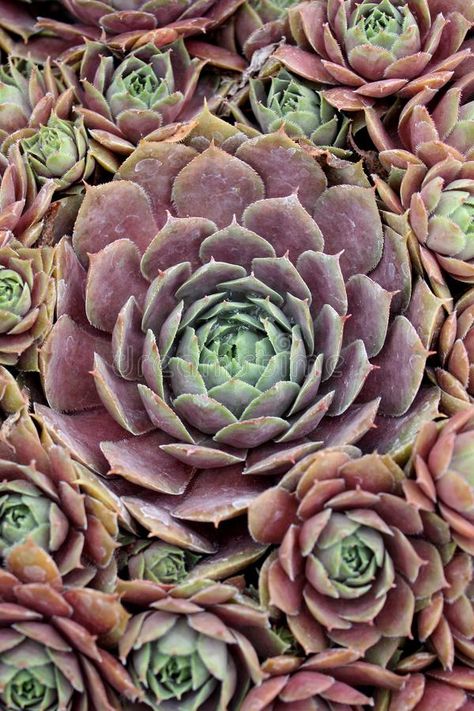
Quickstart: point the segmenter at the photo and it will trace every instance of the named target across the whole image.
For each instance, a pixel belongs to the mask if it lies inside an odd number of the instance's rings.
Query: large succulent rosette
[[[471,6],[439,0],[423,0],[419,2],[400,0],[383,0],[379,3],[368,0],[358,3],[353,0],[343,5],[334,1],[314,0],[300,4],[290,12],[290,21],[294,38],[298,47],[288,45],[278,49],[274,55],[293,71],[314,81],[338,85],[333,94],[339,103],[346,104],[349,109],[354,102],[363,104],[365,98],[378,99],[395,94],[409,98],[424,88],[439,88],[449,80],[454,69],[468,57],[468,52],[460,48],[474,18]]]
[[[346,184],[326,188],[326,177],[317,162],[282,133],[249,139],[218,120],[213,133],[225,139],[220,148],[209,143],[204,122],[188,139],[188,145],[164,142],[143,144],[126,161],[113,183],[89,189],[78,216],[72,241],[64,241],[59,250],[59,318],[43,349],[43,382],[51,409],[40,408],[53,430],[84,460],[101,469],[103,452],[114,471],[139,484],[171,494],[182,493],[192,478],[192,466],[203,468],[233,465],[227,476],[239,471],[248,451],[273,441],[269,454],[303,450],[317,441],[355,441],[371,428],[377,412],[386,416],[388,449],[400,439],[399,423],[416,429],[418,418],[429,417],[431,392],[419,393],[430,337],[425,323],[421,339],[410,319],[418,324],[421,314],[431,320],[431,309],[416,286],[410,308],[411,277],[401,219],[387,214],[385,228],[371,188]],[[172,480],[166,471],[170,455],[182,461]],[[134,464],[129,457],[130,447],[136,448]],[[331,218],[340,215],[337,227]]]
[[[474,351],[473,347],[474,331],[474,289],[469,289],[456,303],[453,310],[447,317],[442,326],[439,334],[437,352],[437,364],[429,370],[431,376],[441,390],[441,402],[443,411],[450,415],[470,407],[474,401]]]
[[[106,648],[116,644],[126,626],[128,615],[116,596],[87,588],[66,588],[53,559],[31,540],[15,546],[8,554],[5,569],[0,570],[0,640],[1,648],[0,675],[1,679],[0,698],[3,707],[13,711],[28,709],[40,709],[74,711],[79,708],[89,711],[117,711],[123,708],[119,698],[132,700],[139,695],[124,667]]]
[[[112,562],[114,552],[117,547],[118,519],[126,526],[129,519],[122,504],[93,473],[72,460],[66,450],[48,440],[44,433],[42,439],[32,418],[24,410],[11,416],[1,425],[2,443],[0,450],[0,465],[2,472],[0,488],[0,556],[4,558],[13,546],[26,540],[33,541],[52,557],[65,582],[76,585],[86,584],[95,578],[99,571],[105,571]],[[2,371],[2,380],[8,385],[7,372]]]
[[[52,272],[54,254],[52,247],[27,248],[6,233],[0,247],[0,363],[6,365],[15,365],[20,369],[33,371],[38,369],[38,349],[52,325],[55,300],[55,287]]]
[[[150,43],[116,61],[104,45],[97,42],[87,42],[78,67],[74,51],[70,62],[62,63],[63,72],[81,100],[81,107],[78,108],[91,135],[99,143],[119,154],[129,155],[140,139],[162,127],[178,120],[188,120],[201,109],[205,99],[211,100],[216,91],[216,76],[201,80],[202,61],[190,58],[182,39],[161,50]]]
[[[130,673],[135,684],[142,692],[145,706],[165,711],[179,708],[194,711],[212,709],[237,709],[250,684],[260,684],[264,677],[256,649],[260,648],[263,654],[278,653],[280,646],[278,639],[270,630],[267,614],[231,585],[207,582],[178,588],[168,593],[156,586],[148,588],[148,596],[140,595],[133,583],[122,590],[124,603],[131,607],[135,606],[136,613],[131,618],[119,644],[120,657]]]
[[[330,641],[358,652],[383,665],[389,660],[400,642],[410,637],[417,606],[440,592],[446,585],[439,546],[428,541],[423,520],[416,506],[405,498],[402,487],[404,475],[390,457],[372,454],[359,457],[355,450],[333,448],[307,456],[286,474],[277,486],[269,489],[251,503],[249,510],[249,529],[257,541],[276,544],[277,548],[266,561],[260,577],[262,599],[283,613],[290,629],[307,654],[323,651]]]

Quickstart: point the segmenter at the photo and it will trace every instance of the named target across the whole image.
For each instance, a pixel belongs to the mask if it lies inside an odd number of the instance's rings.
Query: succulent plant
[[[398,137],[402,148],[420,158],[429,168],[449,157],[459,161],[472,161],[474,156],[473,148],[474,138],[474,103],[472,99],[474,88],[474,72],[470,72],[457,80],[444,92],[426,88],[416,95],[407,103],[401,112],[398,122]],[[372,109],[365,109],[368,116],[368,125],[373,140],[380,151],[395,151],[391,153],[385,153],[386,158],[393,156],[395,166],[400,156],[404,155],[403,151],[398,150],[392,139],[380,133],[380,125]]]
[[[116,711],[122,708],[118,697],[133,699],[139,695],[126,671],[119,662],[105,647],[116,644],[126,626],[128,615],[116,596],[87,588],[65,588],[58,569],[50,556],[30,540],[18,544],[10,550],[6,559],[6,569],[1,571],[0,610],[1,615],[0,630],[2,645],[0,702],[13,711],[28,709],[62,709],[72,711],[80,707],[86,710]]]
[[[474,550],[474,491],[471,479],[472,471],[474,410],[473,406],[458,413],[445,422],[440,428],[433,422],[425,423],[414,443],[411,466],[416,477],[416,485],[412,481],[407,487],[407,494],[420,510],[429,511],[437,510],[451,528],[454,540],[471,555]]]
[[[144,143],[126,160],[113,183],[89,189],[78,215],[72,241],[64,240],[59,250],[59,318],[42,351],[43,383],[51,408],[39,408],[56,435],[93,467],[103,467],[99,446],[115,472],[139,485],[168,494],[182,494],[194,475],[192,468],[229,467],[228,478],[237,481],[248,450],[256,451],[255,457],[295,455],[320,441],[355,441],[370,429],[378,410],[397,431],[385,446],[389,449],[400,439],[397,417],[416,423],[431,415],[417,397],[428,350],[409,319],[411,280],[404,236],[405,220],[379,214],[372,189],[348,184],[326,188],[326,177],[316,161],[282,133],[248,139],[223,122],[203,117],[201,126],[186,144],[172,142]],[[199,134],[207,120],[227,137],[220,148]],[[167,470],[170,455],[182,462],[172,481]],[[393,373],[406,373],[394,391],[390,382]],[[426,305],[421,303],[415,320],[427,315]],[[72,352],[83,354],[71,370]],[[330,217],[336,211],[341,219],[337,227]],[[275,440],[269,451],[255,448]],[[136,449],[134,463],[129,458],[130,445]],[[387,266],[392,259],[399,265],[395,271]],[[154,467],[150,469],[149,451],[153,450]],[[134,437],[120,445],[127,432]],[[192,147],[201,141],[203,153]]]
[[[23,128],[37,128],[48,121],[53,111],[59,118],[67,118],[71,109],[73,99],[72,88],[67,91],[53,71],[49,60],[42,69],[30,61],[9,56],[8,64],[0,66],[0,102],[2,109],[0,120],[0,144],[5,142],[10,145],[21,137]]]
[[[429,168],[415,155],[402,156],[399,162],[393,163],[393,155],[390,150],[388,157],[383,151],[379,158],[391,170],[388,182],[375,178],[377,188],[382,199],[389,208],[402,214],[408,209],[410,224],[415,238],[413,242],[414,260],[420,271],[425,271],[436,294],[449,298],[450,292],[446,285],[445,274],[456,280],[468,283],[474,282],[473,240],[474,220],[474,184],[473,171],[474,165],[472,161],[462,162],[449,157]]]
[[[274,709],[281,711],[335,711],[342,708],[346,709],[359,708],[366,704],[372,706],[372,700],[356,688],[359,686],[368,687],[374,686],[389,689],[401,689],[405,684],[405,679],[376,665],[357,662],[358,656],[353,650],[329,649],[322,653],[313,655],[304,660],[290,655],[283,655],[267,659],[261,666],[267,677],[258,687],[253,687],[245,698],[240,711],[270,711]]]
[[[219,528],[211,533],[202,525],[199,532],[185,526],[183,521],[174,520],[164,507],[157,506],[157,500],[148,498],[148,507],[145,503],[145,497],[132,496],[130,491],[120,499],[137,523],[148,530],[149,539],[143,539],[132,536],[120,536],[121,547],[116,555],[120,583],[132,581],[136,589],[140,588],[141,580],[144,594],[152,581],[166,589],[185,583],[203,580],[222,580],[235,579],[240,574],[244,575],[265,553],[267,546],[254,543],[243,520],[225,522],[215,521]]]
[[[474,354],[472,344],[474,336],[474,289],[469,289],[456,303],[452,312],[448,315],[441,328],[438,340],[437,365],[429,370],[433,381],[441,388],[441,403],[443,411],[450,415],[454,414],[458,411],[468,408],[474,403],[474,377],[473,373],[474,363]]]
[[[20,242],[27,247],[34,245],[42,233],[45,216],[50,206],[56,187],[53,180],[46,181],[38,191],[38,189],[22,158],[19,145],[16,144],[10,147],[8,161],[0,155],[0,236],[2,243],[13,235]]]
[[[23,370],[38,370],[38,349],[52,325],[55,302],[55,285],[52,276],[54,250],[49,247],[27,248],[6,233],[0,248],[0,363],[6,365],[14,365]]]
[[[352,0],[341,7],[339,3],[322,0],[300,3],[290,13],[290,22],[297,47],[289,45],[278,48],[274,56],[292,71],[314,81],[339,85],[335,90],[340,95],[342,86],[348,104],[366,97],[377,99],[395,94],[408,99],[424,88],[440,88],[450,79],[453,71],[469,54],[460,48],[474,18],[472,8],[442,0],[424,0],[418,3],[401,0],[363,0],[360,4]]]
[[[316,145],[326,147],[345,148],[350,121],[348,117],[341,113],[327,102],[320,90],[301,80],[285,70],[281,70],[277,75],[264,79],[251,79],[249,97],[253,113],[261,130],[265,133],[270,133],[283,126],[287,134],[292,137],[307,137]]]
[[[415,672],[409,676],[403,689],[399,691],[382,690],[374,705],[374,711],[380,711],[387,708],[391,711],[429,711],[437,706],[455,711],[469,711],[472,707],[473,673],[472,668],[459,664],[449,671],[444,671],[437,669],[430,670],[426,673]]]
[[[23,711],[474,711],[474,340],[474,38],[474,5],[459,0],[0,0],[0,710]]]
[[[173,41],[180,35],[188,35],[207,31],[225,21],[244,0],[186,0],[165,4],[158,0],[60,0],[65,8],[86,27],[88,37],[94,36],[98,39],[96,29],[101,29],[114,38],[114,47],[131,48],[152,41],[161,46]],[[46,29],[61,31],[61,23],[45,21],[39,24]],[[68,27],[67,23],[62,23],[67,33]]]
[[[258,684],[264,679],[252,639],[271,640],[267,615],[239,593],[233,586],[210,582],[176,589],[167,594],[157,587],[149,593],[150,604],[141,605],[141,610],[131,618],[119,644],[120,656],[136,685],[142,691],[146,707],[165,710],[179,707],[191,711],[207,708],[237,709],[251,682]],[[134,604],[134,595],[131,587],[124,595],[125,604]]]
[[[30,135],[23,137],[20,141],[20,148],[29,170],[39,186],[45,185],[46,181],[53,180],[57,190],[64,190],[85,180],[90,176],[95,166],[95,161],[92,155],[86,130],[81,119],[74,121],[64,119],[52,114],[47,123],[31,130]]]
[[[266,52],[268,47],[275,43],[279,43],[281,38],[289,35],[288,9],[297,4],[297,0],[247,0],[237,10],[224,25],[218,28],[214,35],[216,43],[234,54],[242,53],[249,61],[257,50],[262,50]]]
[[[201,109],[205,99],[212,100],[216,90],[216,76],[200,80],[203,63],[197,59],[191,59],[182,40],[178,40],[167,48],[159,49],[152,44],[148,44],[117,61],[102,43],[87,42],[77,71],[68,63],[63,63],[63,72],[81,99],[82,106],[78,109],[92,135],[97,141],[113,151],[129,155],[140,139],[168,124],[180,120],[188,120]]]
[[[175,585],[182,582],[198,561],[201,556],[165,542],[157,540],[138,540],[121,548],[119,554],[127,568],[128,577],[132,580],[147,580],[162,585]]]
[[[309,455],[289,470],[277,486],[269,489],[249,505],[249,528],[256,541],[277,544],[277,548],[266,561],[260,577],[262,599],[285,614],[288,626],[307,654],[325,651],[329,640],[377,660],[381,650],[410,636],[417,603],[438,594],[445,586],[442,559],[437,546],[424,538],[424,523],[416,506],[405,498],[402,487],[405,476],[390,457],[371,454],[360,457],[346,449],[334,448]]]
[[[65,449],[60,446],[42,442],[34,422],[24,409],[6,420],[2,427],[2,441],[0,465],[2,469],[2,481],[0,485],[0,556],[6,557],[13,545],[28,540],[33,541],[52,557],[64,581],[69,584],[82,585],[91,581],[99,570],[105,569],[111,562],[117,545],[118,515],[126,522],[120,503],[97,477],[78,463],[72,460]],[[7,373],[3,370],[2,379],[7,382]]]

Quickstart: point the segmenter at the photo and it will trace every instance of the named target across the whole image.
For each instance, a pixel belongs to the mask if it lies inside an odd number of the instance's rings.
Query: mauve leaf
[[[314,218],[322,232],[325,242],[325,251],[329,254],[337,254],[342,252],[340,263],[343,275],[347,278],[355,274],[366,274],[376,267],[382,255],[383,247],[383,238],[382,225],[373,190],[356,186],[340,185],[329,188],[317,201],[314,210]],[[333,218],[337,214],[337,221]]]
[[[217,550],[215,544],[195,531],[185,523],[175,520],[173,510],[176,505],[173,501],[174,497],[154,495],[147,491],[146,497],[140,496],[126,496],[122,499],[130,513],[150,534],[168,543],[200,553],[213,553]],[[173,515],[169,512],[173,511]]]
[[[150,281],[156,278],[159,271],[163,271],[180,262],[189,261],[193,270],[198,268],[201,264],[200,253],[203,244],[217,229],[216,225],[210,220],[198,217],[186,218],[174,218],[170,216],[168,220],[150,244],[142,258],[141,267],[143,275]]]
[[[135,435],[143,434],[154,428],[143,405],[136,382],[126,381],[117,375],[112,368],[100,356],[96,354],[94,361],[94,369],[93,374],[96,386],[103,404],[115,420],[127,431]]]
[[[390,326],[385,344],[379,355],[372,360],[372,364],[378,366],[368,376],[360,395],[361,399],[366,400],[381,396],[380,412],[385,415],[398,416],[405,414],[412,404],[421,384],[428,352],[423,345],[411,323],[403,316],[398,316]]]
[[[288,528],[296,519],[297,501],[294,495],[280,487],[274,487],[266,490],[250,503],[248,509],[248,520],[249,530],[254,540],[264,543],[281,543]]]
[[[41,417],[54,441],[58,442],[70,450],[74,457],[90,468],[101,473],[105,473],[109,467],[100,449],[100,445],[103,440],[116,440],[123,439],[127,434],[108,413],[103,407],[94,408],[88,411],[69,415],[61,414],[43,405],[35,403],[35,412]]]
[[[45,393],[49,403],[55,410],[70,412],[83,410],[99,405],[101,401],[96,390],[93,379],[90,374],[94,361],[94,355],[97,353],[110,362],[112,358],[110,342],[97,332],[86,331],[78,326],[69,316],[64,315],[57,321],[44,344],[41,353],[41,369]]]
[[[178,175],[173,185],[172,198],[177,214],[181,217],[201,216],[210,219],[221,229],[231,223],[234,216],[239,219],[247,206],[265,196],[264,186],[260,177],[249,165],[235,157],[231,156],[215,146],[211,146],[200,155],[193,159]],[[238,192],[234,188],[235,184],[239,186]]]
[[[86,312],[90,324],[96,328],[111,333],[114,327],[119,312],[130,296],[134,296],[139,306],[142,308],[148,286],[140,271],[140,253],[135,244],[128,239],[121,239],[115,241],[96,253],[90,255],[86,289]]]
[[[215,441],[239,448],[256,447],[281,434],[289,428],[289,424],[281,418],[267,416],[248,420],[244,420],[222,427],[214,437]]]
[[[331,306],[341,317],[347,313],[347,298],[345,285],[340,264],[340,254],[329,255],[322,252],[306,251],[301,254],[297,261],[297,269],[310,290],[312,299],[310,307],[312,315],[316,317],[325,304]]]
[[[236,156],[244,161],[254,168],[261,177],[265,186],[265,195],[260,196],[268,198],[285,197],[297,192],[299,200],[305,209],[312,214],[316,200],[326,187],[326,178],[321,168],[314,158],[298,148],[296,143],[282,133],[272,134],[251,139],[242,144],[236,151]]]
[[[198,472],[184,495],[174,511],[174,515],[178,518],[190,521],[213,523],[216,527],[223,521],[239,516],[246,511],[247,507],[266,487],[264,478],[243,476],[241,464],[220,469]],[[208,495],[212,487],[212,496]]]
[[[144,190],[151,204],[152,212],[156,221],[157,229],[163,227],[167,219],[167,212],[174,214],[171,195],[174,180],[178,173],[198,154],[191,148],[180,144],[161,142],[142,142],[120,167],[118,175],[123,179],[133,181]]]
[[[242,266],[249,272],[254,257],[275,257],[275,252],[271,244],[265,240],[263,235],[258,234],[234,222],[221,230],[217,231],[202,242],[199,254],[203,263],[212,260],[226,262]]]
[[[384,344],[388,327],[392,294],[386,291],[369,277],[359,274],[350,277],[346,285],[348,301],[348,311],[350,317],[344,326],[343,344],[346,345],[360,338],[364,343],[368,358],[378,354]]]
[[[308,250],[321,251],[324,245],[323,237],[319,228],[301,204],[296,194],[292,194],[286,197],[269,199],[258,201],[247,207],[243,215],[243,225],[267,240],[272,246],[277,256],[284,256],[288,251],[290,260],[294,263],[302,253]]]
[[[88,254],[94,254],[116,240],[123,238],[131,240],[137,247],[141,253],[145,251],[157,232],[157,227],[152,215],[149,202],[145,194],[139,186],[127,181],[116,181],[88,188],[84,199],[79,210],[73,233],[73,246],[82,264],[87,266],[88,260]]]
[[[138,436],[117,442],[102,442],[101,449],[110,464],[110,475],[118,475],[139,486],[166,494],[182,494],[193,477],[194,471],[193,467],[180,462],[165,452],[160,446],[169,442],[169,437],[160,432],[153,432]]]

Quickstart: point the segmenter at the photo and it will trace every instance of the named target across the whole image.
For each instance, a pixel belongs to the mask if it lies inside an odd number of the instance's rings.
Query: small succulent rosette
[[[51,556],[66,584],[78,586],[93,584],[99,586],[114,586],[115,567],[113,559],[117,544],[119,522],[124,528],[133,529],[129,515],[120,500],[112,494],[98,477],[70,457],[66,449],[53,443],[41,428],[41,423],[33,420],[27,412],[18,390],[6,391],[6,403],[13,399],[22,409],[9,417],[2,425],[2,443],[0,455],[0,466],[2,473],[0,488],[0,558],[5,559],[12,547],[27,540],[33,542]],[[12,388],[7,372],[3,369],[1,374],[4,387]]]
[[[14,366],[22,370],[31,371],[38,371],[38,350],[52,325],[56,295],[55,284],[52,276],[54,253],[54,249],[50,247],[25,247],[8,233],[4,233],[3,242],[0,247],[0,364]]]
[[[274,56],[292,71],[313,81],[336,86],[335,91],[340,98],[344,97],[348,109],[354,102],[363,104],[363,99],[376,100],[395,95],[407,100],[425,88],[440,88],[451,78],[453,70],[470,55],[462,45],[474,18],[472,7],[460,2],[455,3],[431,0],[414,3],[403,0],[385,0],[375,3],[369,0],[358,3],[352,0],[341,7],[339,3],[322,0],[301,3],[290,11],[290,23],[294,40],[297,46],[285,45],[277,49]]]
[[[443,412],[449,415],[471,407],[474,401],[474,289],[469,289],[457,300],[452,311],[443,322],[438,339],[435,365],[429,367],[429,375],[441,390],[441,404]]]
[[[80,707],[86,711],[116,711],[123,708],[120,700],[134,700],[140,696],[125,668],[108,648],[114,648],[125,629],[129,615],[119,601],[117,595],[105,593],[87,587],[69,588],[64,585],[61,575],[52,558],[32,541],[28,540],[13,547],[6,558],[5,567],[0,572],[0,637],[2,644],[0,701],[4,707],[16,711],[27,708],[52,708],[72,711]]]
[[[212,107],[217,99],[218,78],[215,73],[202,76],[203,61],[191,58],[182,39],[161,49],[150,43],[118,58],[99,42],[87,42],[83,48],[78,59],[76,50],[60,64],[65,80],[80,98],[80,105],[76,110],[82,116],[92,138],[117,157],[123,157],[130,154],[141,139],[174,122],[189,120],[200,111],[206,99]],[[115,171],[118,164],[112,162],[109,170]]]
[[[119,643],[120,658],[129,672],[147,707],[158,710],[180,708],[192,711],[220,708],[225,709],[238,708],[251,684],[259,685],[265,677],[260,665],[260,659],[266,652],[278,654],[282,647],[277,637],[271,632],[267,614],[232,585],[206,581],[176,588],[168,593],[155,584],[145,589],[132,583],[122,588],[122,600],[126,607],[135,610]]]
[[[187,36],[206,32],[218,26],[227,20],[243,2],[243,0],[186,0],[180,2],[163,3],[159,0],[136,0],[124,3],[123,0],[60,0],[65,9],[80,22],[80,36],[96,40],[106,37],[109,45],[115,49],[124,50],[134,49],[149,42],[161,47],[172,42],[180,36]],[[78,30],[66,22],[58,22],[56,18],[40,18],[39,27],[49,33],[57,36],[76,37],[76,46]]]
[[[35,129],[24,129],[24,136],[19,142],[21,152],[29,174],[39,187],[43,186],[47,181],[53,180],[57,191],[62,191],[81,186],[82,182],[91,176],[95,167],[95,161],[89,139],[82,118],[74,120],[63,119],[53,113],[46,123]]]
[[[321,652],[333,644],[346,647],[385,668],[401,641],[409,639],[418,608],[442,597],[446,583],[440,538],[430,541],[429,530],[415,504],[406,498],[403,486],[406,480],[403,472],[390,457],[373,454],[361,456],[356,449],[330,448],[307,456],[286,473],[277,486],[270,488],[254,500],[249,507],[249,529],[256,540],[277,545],[265,562],[260,575],[260,592],[262,601],[283,613],[288,627],[307,655]],[[437,517],[438,533],[449,543],[449,531]],[[448,667],[450,661],[440,648],[440,654]]]
[[[283,69],[273,76],[262,79],[251,79],[249,89],[250,106],[260,130],[264,133],[271,133],[283,126],[286,133],[293,138],[307,138],[317,146],[332,149],[337,153],[344,155],[343,149],[347,149],[347,138],[351,119],[329,104],[325,98],[322,86],[312,85]]]
[[[46,123],[54,112],[59,118],[67,118],[71,110],[74,98],[72,89],[67,89],[61,80],[58,71],[53,70],[49,57],[43,67],[30,61],[9,55],[7,64],[0,66],[0,103],[2,107],[2,114],[0,118],[0,144],[4,153],[7,147],[11,145],[23,135],[28,128],[37,128]]]

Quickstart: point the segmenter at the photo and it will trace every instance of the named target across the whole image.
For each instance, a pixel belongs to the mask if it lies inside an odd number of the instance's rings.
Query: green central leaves
[[[15,314],[22,314],[24,310],[28,308],[31,301],[30,290],[19,273],[10,269],[0,267],[0,309]]]
[[[284,124],[286,133],[292,136],[305,136],[318,145],[341,147],[345,144],[349,123],[349,119],[330,105],[315,85],[311,86],[285,70],[281,70],[277,75],[268,80],[252,79],[250,83],[250,100],[253,112],[263,131],[267,133],[277,130]]]
[[[134,72],[125,79],[124,82],[131,96],[138,98],[148,107],[153,106],[154,95],[162,83],[154,74],[150,67],[145,67],[141,70]]]
[[[29,139],[24,139],[23,144],[30,154],[36,158],[40,163],[46,166],[54,177],[59,177],[73,165],[77,159],[77,151],[75,143],[72,123],[64,121],[62,123],[54,122],[53,125],[41,127],[37,135]]]
[[[149,699],[153,705],[172,700],[180,701],[180,711],[198,711],[204,702],[216,688],[217,680],[211,670],[219,670],[221,666],[226,664],[226,645],[198,633],[189,626],[186,618],[179,618],[161,638],[157,627],[158,638],[143,645],[133,654],[133,667],[137,683],[144,687]],[[213,658],[220,653],[220,661]]]
[[[29,709],[39,708],[45,697],[46,691],[46,686],[42,683],[28,670],[22,670],[15,675],[8,685],[7,694],[10,698],[13,705],[8,708]]]
[[[312,554],[321,567],[321,574],[327,577],[328,591],[332,597],[348,599],[361,597],[370,590],[378,574],[385,562],[385,555],[383,538],[377,531],[366,526],[361,525],[342,514],[333,514],[330,524],[320,537],[314,549]]]
[[[32,491],[32,495],[24,493],[0,489],[0,554],[4,554],[9,547],[24,540],[27,536],[31,536],[37,544],[46,549],[48,548],[50,529],[50,502]],[[9,484],[3,484],[2,487],[6,488]]]
[[[178,341],[176,355],[168,361],[173,391],[176,397],[187,393],[208,395],[224,405],[237,418],[244,416],[253,401],[265,391],[280,382],[293,379],[290,354],[292,349],[303,367],[303,373],[306,368],[306,354],[300,332],[292,332],[292,325],[281,309],[272,301],[258,296],[236,297],[232,294],[213,295],[219,301],[189,322]]]
[[[161,541],[148,542],[138,541],[126,549],[126,557],[130,578],[144,579],[167,585],[173,585],[183,581],[199,559],[200,556]]]
[[[284,116],[289,113],[303,110],[304,111],[314,112],[317,116],[319,114],[320,104],[319,98],[316,92],[293,78],[287,73],[282,72],[279,76],[273,79],[268,96],[268,106],[282,116]]]
[[[80,157],[81,153],[85,151],[85,138],[78,133],[76,127],[72,121],[65,120],[52,116],[47,125],[42,126],[34,135],[21,141],[22,147],[28,158],[30,164],[35,172],[40,176],[46,178],[60,178],[75,165]]]
[[[175,91],[175,81],[172,60],[172,51],[186,51],[179,45],[176,49],[163,52],[155,48],[148,60],[142,59],[135,55],[131,55],[118,66],[114,73],[110,84],[106,92],[106,97],[113,117],[118,118],[123,111],[163,110],[166,105],[172,105],[182,99],[182,94]]]
[[[162,697],[175,698],[180,700],[185,693],[193,688],[193,661],[196,667],[195,654],[188,657],[176,657],[170,658],[158,654],[156,658],[156,662],[158,666],[163,663],[158,672],[158,681],[164,693]]]
[[[354,17],[355,21],[364,32],[367,40],[371,43],[378,46],[387,48],[387,38],[391,35],[395,37],[401,34],[404,29],[404,12],[390,2],[390,0],[383,0],[379,3],[371,3],[373,2],[362,3],[357,10]]]
[[[365,59],[367,64],[378,62],[379,68],[387,67],[395,60],[412,55],[421,50],[420,28],[416,17],[405,0],[383,0],[377,3],[370,0],[363,0],[352,13],[345,36],[345,43],[349,59],[355,60],[360,72],[359,60]],[[364,45],[371,45],[373,51],[367,52]],[[367,66],[367,71],[371,74],[371,67]]]

